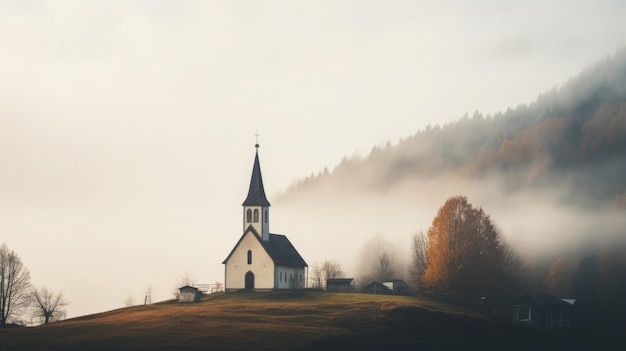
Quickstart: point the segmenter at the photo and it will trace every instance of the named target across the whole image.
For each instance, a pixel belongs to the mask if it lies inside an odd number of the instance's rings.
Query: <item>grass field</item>
[[[495,323],[478,314],[438,302],[411,297],[357,294],[336,294],[312,291],[293,293],[243,293],[215,294],[204,297],[199,303],[187,304],[170,301],[150,305],[125,308],[37,327],[0,329],[0,350],[232,350],[419,350],[448,350],[467,349],[490,350],[512,349],[517,350],[585,349],[611,348],[612,342],[598,344],[595,336],[571,330],[534,329]]]

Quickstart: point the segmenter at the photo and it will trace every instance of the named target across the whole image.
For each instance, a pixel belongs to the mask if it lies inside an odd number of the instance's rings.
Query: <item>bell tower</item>
[[[269,241],[269,210],[270,204],[265,195],[261,172],[258,154],[259,145],[257,140],[255,146],[256,150],[249,190],[247,197],[243,203],[243,228],[244,232],[250,225],[261,235],[263,241]]]

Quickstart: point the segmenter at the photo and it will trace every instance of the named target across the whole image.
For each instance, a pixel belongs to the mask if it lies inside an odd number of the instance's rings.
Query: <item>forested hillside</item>
[[[346,158],[331,171],[325,170],[295,183],[281,196],[281,200],[288,200],[323,189],[358,192],[365,189],[383,191],[407,180],[424,180],[445,175],[454,179],[483,180],[493,175],[503,180],[507,192],[531,188],[540,189],[565,182],[571,185],[570,200],[610,202],[624,209],[626,194],[626,90],[626,50],[621,50],[612,56],[586,69],[576,77],[561,86],[541,95],[529,105],[524,104],[504,112],[486,116],[478,112],[464,116],[456,122],[441,126],[430,126],[400,141],[395,145],[388,144],[384,147],[374,147],[366,157]]]

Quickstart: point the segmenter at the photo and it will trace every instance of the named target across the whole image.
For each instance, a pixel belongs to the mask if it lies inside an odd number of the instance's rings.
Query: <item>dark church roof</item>
[[[225,264],[228,260],[248,231],[251,231],[253,234],[261,244],[273,261],[275,265],[287,267],[309,267],[285,235],[273,234],[269,234],[269,241],[263,241],[259,233],[255,230],[253,226],[249,226],[231,252],[228,256],[222,263]]]
[[[269,241],[260,241],[276,265],[290,267],[304,267],[308,266],[306,263],[285,235],[273,234],[269,234]]]
[[[241,206],[260,206],[269,207],[270,204],[266,197],[264,190],[258,155],[258,146],[257,146],[251,179],[249,190],[247,197]]]

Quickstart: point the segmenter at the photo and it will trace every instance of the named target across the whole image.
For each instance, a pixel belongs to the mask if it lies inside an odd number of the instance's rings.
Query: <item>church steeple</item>
[[[265,194],[264,189],[258,154],[259,143],[255,145],[256,150],[249,190],[247,197],[242,205],[244,212],[244,232],[251,224],[262,237],[264,241],[269,241],[269,210],[270,204]]]
[[[265,195],[261,172],[259,160],[258,156],[258,152],[259,144],[255,144],[256,150],[250,185],[248,195],[244,202],[243,202],[242,206],[265,206],[269,208],[270,204]]]

